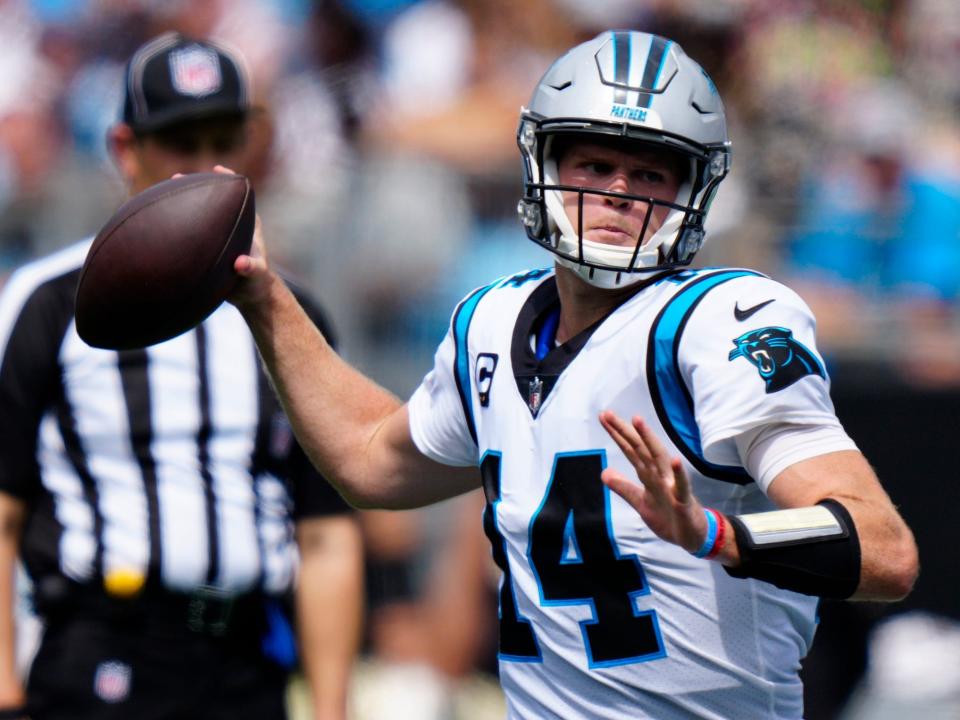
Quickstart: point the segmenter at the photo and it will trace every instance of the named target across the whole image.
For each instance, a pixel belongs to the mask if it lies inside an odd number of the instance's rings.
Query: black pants
[[[159,622],[149,617],[138,621],[76,616],[58,617],[48,624],[30,674],[27,691],[30,720],[285,720],[284,697],[287,673],[261,654],[258,635],[238,635],[216,636],[192,630],[182,624]]]

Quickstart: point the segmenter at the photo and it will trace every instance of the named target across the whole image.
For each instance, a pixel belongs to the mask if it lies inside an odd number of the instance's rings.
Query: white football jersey
[[[706,506],[734,514],[775,509],[763,490],[742,469],[734,439],[745,431],[773,422],[837,425],[824,366],[814,347],[814,318],[795,292],[750,270],[713,270],[670,273],[637,293],[600,322],[538,360],[532,338],[558,300],[553,270],[538,270],[510,277],[475,291],[459,305],[432,369],[410,401],[411,432],[420,451],[443,464],[480,465],[487,502],[483,522],[503,577],[500,595],[500,671],[511,718],[657,718],[801,718],[800,662],[813,640],[817,599],[783,590],[761,581],[731,578],[718,563],[698,558],[656,537],[629,505],[602,485],[600,472],[609,465],[634,478],[635,471],[597,420],[602,409],[643,417],[686,466],[698,499]]]

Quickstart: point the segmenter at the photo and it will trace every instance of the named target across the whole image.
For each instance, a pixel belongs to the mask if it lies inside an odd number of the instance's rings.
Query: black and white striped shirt
[[[185,592],[207,586],[233,593],[259,589],[274,595],[290,589],[297,559],[292,526],[298,517],[344,512],[348,508],[313,469],[297,445],[262,370],[251,335],[236,308],[226,303],[195,330],[148,349],[118,352],[92,348],[81,341],[74,325],[74,297],[79,271],[90,243],[90,239],[23,267],[10,278],[0,298],[0,490],[28,501],[30,510],[21,546],[23,560],[33,580],[59,575],[82,584],[98,584],[115,572],[145,578],[147,585]],[[316,309],[311,314],[327,337],[330,330]]]

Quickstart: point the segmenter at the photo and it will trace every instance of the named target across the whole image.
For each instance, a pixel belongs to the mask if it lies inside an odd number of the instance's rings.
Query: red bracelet
[[[713,547],[705,557],[711,559],[717,556],[723,548],[725,544],[726,526],[726,520],[722,514],[712,509],[709,510],[716,516],[718,526],[717,535]]]

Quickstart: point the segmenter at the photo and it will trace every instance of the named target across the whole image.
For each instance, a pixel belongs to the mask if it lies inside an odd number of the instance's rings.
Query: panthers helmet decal
[[[743,357],[756,367],[766,386],[766,393],[773,393],[785,388],[807,375],[818,375],[826,380],[826,372],[820,360],[807,348],[792,337],[792,331],[782,327],[764,327],[743,334],[731,342],[737,347],[729,353],[728,359],[732,361],[739,357]]]

